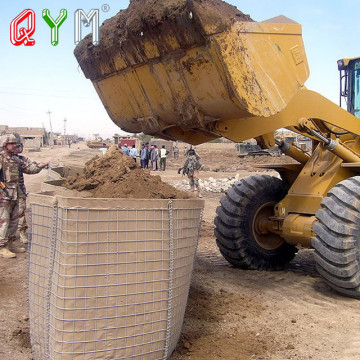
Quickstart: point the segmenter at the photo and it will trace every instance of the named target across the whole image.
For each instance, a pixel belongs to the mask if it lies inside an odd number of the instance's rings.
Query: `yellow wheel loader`
[[[239,142],[252,138],[265,150],[275,147],[274,130],[285,128],[313,139],[313,150],[310,155],[290,143],[278,143],[280,149],[297,163],[261,166],[277,170],[281,178],[258,175],[241,180],[227,190],[217,210],[215,221],[215,238],[221,253],[232,265],[247,269],[270,270],[281,269],[293,259],[299,247],[311,247],[315,249],[315,259],[319,273],[330,286],[345,295],[360,299],[360,120],[355,116],[360,114],[360,59],[345,59],[338,62],[341,78],[341,96],[347,100],[347,111],[317,93],[307,89],[304,84],[310,74],[299,24],[283,16],[258,23],[232,6],[220,0],[132,0],[128,8],[104,23],[100,29],[100,45],[92,45],[90,35],[75,48],[75,55],[86,77],[91,80],[110,117],[122,130],[134,133],[142,132],[169,140],[182,140],[194,145],[223,137]]]

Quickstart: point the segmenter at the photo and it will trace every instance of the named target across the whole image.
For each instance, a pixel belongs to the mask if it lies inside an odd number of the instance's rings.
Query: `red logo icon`
[[[23,11],[17,16],[13,19],[10,25],[10,40],[13,45],[18,46],[22,44],[26,46],[32,46],[35,44],[35,40],[31,38],[35,31],[35,13],[32,9],[27,9]],[[27,29],[22,26],[19,30],[19,25],[26,19],[28,20],[28,24]]]

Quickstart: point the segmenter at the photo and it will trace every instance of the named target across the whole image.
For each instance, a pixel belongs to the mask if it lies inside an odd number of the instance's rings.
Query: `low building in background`
[[[1,125],[0,128],[1,133],[18,133],[21,137],[24,148],[40,148],[47,144],[47,135],[46,131],[42,128],[32,127],[10,127],[6,125]]]
[[[141,142],[138,138],[130,136],[123,136],[116,134],[113,136],[114,142],[114,144],[118,146],[120,148],[126,144],[127,144],[129,148],[131,148],[134,144],[137,149],[140,149],[141,143]]]

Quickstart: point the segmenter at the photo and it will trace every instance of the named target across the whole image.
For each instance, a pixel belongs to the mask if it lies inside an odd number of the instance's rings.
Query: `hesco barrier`
[[[178,200],[153,200],[81,198],[71,198],[46,193],[30,195],[31,221],[29,267],[29,294],[30,336],[35,360],[50,359],[72,360],[82,359],[167,359],[176,346],[181,330],[188,294],[201,221],[201,216],[204,202],[198,199]]]

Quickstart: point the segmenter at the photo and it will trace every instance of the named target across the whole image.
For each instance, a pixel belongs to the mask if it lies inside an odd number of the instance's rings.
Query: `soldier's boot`
[[[15,253],[23,253],[27,251],[28,250],[24,247],[18,247],[12,246],[14,247],[10,247],[10,250]]]
[[[20,233],[20,242],[24,244],[27,244],[28,242],[28,238],[25,230],[20,230],[19,235]]]
[[[22,253],[26,252],[27,249],[26,248],[21,246],[19,247],[14,246],[14,244],[13,244],[15,239],[10,239],[8,243],[8,247],[11,252],[16,253]]]
[[[198,197],[200,198],[204,197],[202,195],[199,187],[197,187]]]
[[[0,247],[0,257],[7,259],[14,258],[16,257],[16,254],[11,251],[6,247],[8,246],[4,246]]]

